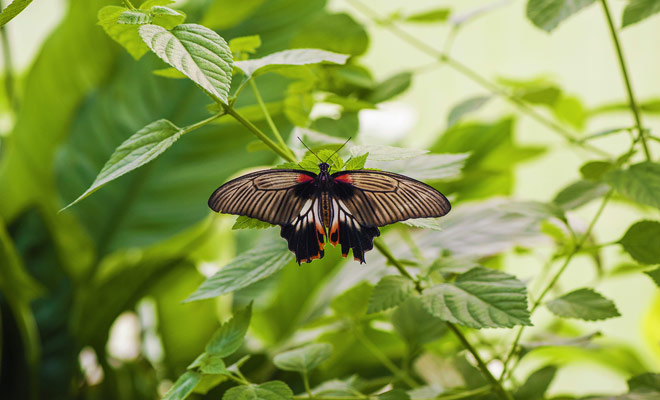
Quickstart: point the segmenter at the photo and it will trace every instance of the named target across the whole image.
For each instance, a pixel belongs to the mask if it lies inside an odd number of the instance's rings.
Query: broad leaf
[[[321,63],[326,62],[338,64],[344,64],[349,56],[344,54],[340,54],[318,49],[292,49],[274,53],[261,58],[243,61],[236,61],[235,66],[242,70],[247,78],[255,76],[274,70],[288,66],[296,66]]]
[[[291,39],[290,48],[310,48],[321,49],[337,53],[353,55],[354,56],[360,55],[366,52],[369,42],[369,37],[364,27],[353,19],[351,16],[345,13],[332,14],[327,13],[323,13],[313,18],[308,19],[295,36]]]
[[[378,282],[373,291],[369,300],[369,305],[367,313],[373,313],[382,311],[397,306],[406,300],[414,291],[414,285],[412,281],[406,277],[395,275],[390,275],[384,277]]]
[[[232,54],[225,40],[213,31],[200,25],[192,24],[177,25],[171,32],[160,26],[154,25],[144,25],[139,28],[140,35],[150,49],[166,62],[184,74],[202,88],[215,100],[226,104],[230,86],[233,62]]]
[[[279,369],[299,372],[303,374],[307,374],[329,358],[330,358],[332,351],[332,346],[327,343],[314,343],[304,347],[278,354],[274,357],[273,362]]]
[[[284,382],[278,381],[272,381],[257,385],[255,384],[242,385],[231,388],[225,392],[222,398],[224,400],[291,400],[293,397],[293,392]]]
[[[251,36],[246,36],[234,38],[229,41],[229,47],[233,54],[239,54],[243,53],[254,54],[261,45],[262,43],[261,39],[259,35],[249,35]]]
[[[346,170],[356,170],[363,169],[367,160],[369,153],[368,152],[364,153],[364,154],[353,157],[352,157],[345,163],[344,168]]]
[[[224,323],[215,333],[211,339],[207,344],[205,350],[207,354],[211,356],[224,357],[231,355],[239,348],[248,329],[250,323],[252,306],[251,304],[245,308],[236,311],[231,319]]]
[[[373,103],[380,103],[389,100],[406,91],[411,86],[413,74],[409,72],[401,72],[377,84],[366,98],[367,101]]]
[[[331,307],[337,315],[346,317],[355,318],[363,316],[367,311],[369,305],[369,301],[373,288],[368,282],[362,282],[333,299],[331,303]]]
[[[194,368],[198,368],[201,373],[205,374],[212,374],[229,375],[224,362],[221,355],[215,354],[211,354],[204,352],[187,368],[191,369]]]
[[[623,247],[636,261],[646,264],[655,264],[660,263],[660,223],[656,221],[639,221],[629,227],[624,236],[618,241]]]
[[[186,15],[176,10],[172,9],[168,7],[160,6],[156,5],[151,8],[151,12],[152,20],[153,24],[161,26],[167,29],[171,29],[181,24],[185,21]]]
[[[463,274],[459,275],[455,282],[439,284],[425,291],[422,300],[425,307],[430,313],[444,320],[473,328],[504,327],[508,328],[517,325],[531,325],[527,305],[527,292],[524,284],[511,275],[498,271],[481,267],[476,267]]]
[[[130,137],[119,146],[112,155],[89,188],[75,200],[64,208],[65,209],[85,198],[109,182],[148,163],[156,158],[171,146],[185,131],[166,120],[158,120],[144,127]]]
[[[232,230],[245,229],[263,229],[273,227],[274,225],[263,221],[245,216],[238,216],[233,226],[232,225]]]
[[[447,126],[448,128],[452,126],[458,122],[464,117],[469,114],[478,110],[484,106],[491,98],[490,96],[476,96],[463,101],[454,106],[450,111],[447,118]]]
[[[533,24],[547,32],[551,32],[554,29],[563,21],[582,9],[592,4],[596,0],[529,0],[526,8],[527,17],[531,20]]]
[[[657,269],[650,271],[646,271],[645,274],[647,274],[655,283],[659,288],[660,286],[660,268],[657,268]]]
[[[451,10],[447,8],[439,8],[414,14],[407,16],[404,20],[405,22],[420,23],[430,23],[443,22],[447,21],[450,15]]]
[[[177,380],[174,384],[163,397],[162,400],[181,400],[187,398],[192,392],[197,384],[200,380],[202,375],[199,373],[191,371],[187,371],[177,379]]]
[[[579,131],[583,130],[585,126],[587,118],[587,112],[581,100],[574,96],[564,95],[555,102],[552,107],[554,115],[561,121],[568,124]]]
[[[414,349],[421,345],[435,340],[444,335],[447,331],[447,327],[444,321],[428,312],[422,303],[419,297],[409,297],[395,309],[391,316],[392,324],[397,333],[403,338],[410,347]]]
[[[130,11],[126,7],[112,6],[106,6],[98,11],[98,24],[102,26],[108,36],[125,48],[134,59],[140,59],[144,54],[148,52],[148,48],[142,40],[138,32],[139,26],[125,23],[120,23],[120,18],[126,21],[126,17],[121,18],[123,14]],[[146,15],[144,12],[130,12]]]
[[[608,172],[614,168],[614,163],[607,161],[592,161],[586,163],[580,167],[580,172],[584,179],[592,181],[601,181],[602,177]]]
[[[636,202],[660,208],[660,164],[649,162],[645,162],[636,164],[625,170],[619,170],[611,171],[604,175],[604,180],[621,193]]]
[[[601,320],[620,316],[614,303],[600,294],[591,289],[583,288],[574,291],[546,303],[547,308],[556,315],[565,318],[576,318],[591,321]]]
[[[23,11],[33,0],[15,0],[9,4],[6,8],[2,9],[0,13],[0,27],[4,26],[7,23]]]
[[[605,184],[587,180],[580,180],[562,189],[553,199],[553,203],[565,210],[571,210],[582,206],[593,200],[601,197],[609,191],[609,186]]]
[[[660,12],[660,1],[656,0],[630,0],[626,6],[622,18],[622,28],[623,28],[641,21],[659,12]]]
[[[135,10],[136,11],[131,10],[123,11],[117,21],[118,24],[123,24],[140,25],[150,23],[152,19],[150,14],[146,12]]]

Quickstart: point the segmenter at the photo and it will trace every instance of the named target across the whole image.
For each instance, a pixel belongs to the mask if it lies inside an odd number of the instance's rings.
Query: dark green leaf
[[[588,180],[595,181],[600,181],[605,174],[606,173],[614,168],[614,163],[607,161],[593,161],[585,163],[580,169],[580,172],[583,177]]]
[[[529,0],[526,9],[527,16],[533,24],[549,33],[558,26],[563,21],[580,10],[592,4],[596,0]]]
[[[142,40],[138,32],[139,25],[120,24],[119,19],[124,12],[129,11],[128,8],[116,6],[104,6],[98,13],[98,24],[102,26],[108,36],[124,47],[135,60],[140,59],[149,49]]]
[[[219,375],[230,374],[227,370],[224,362],[221,355],[215,354],[211,354],[204,352],[187,368],[191,369],[194,368],[198,368],[201,373],[206,374],[221,374]]]
[[[656,0],[630,0],[626,6],[622,18],[622,28],[623,28],[641,21],[659,12],[660,12],[660,1]]]
[[[224,400],[291,400],[293,397],[293,392],[284,382],[278,381],[271,381],[259,385],[253,384],[236,386],[226,391],[222,398]]]
[[[645,373],[633,377],[628,380],[628,386],[630,392],[660,392],[660,374],[656,373]]]
[[[593,200],[601,197],[609,191],[609,185],[588,180],[580,180],[567,186],[558,193],[553,200],[553,203],[565,210],[571,210],[582,206]]]
[[[291,41],[290,46],[293,48],[299,48],[322,49],[337,53],[353,55],[361,55],[367,50],[369,42],[369,38],[363,26],[358,23],[349,15],[344,13],[334,14],[323,13],[309,20],[305,24]]]
[[[372,103],[380,103],[389,100],[406,91],[410,86],[412,82],[412,73],[408,72],[401,72],[377,84],[367,97],[366,100]]]
[[[448,128],[452,126],[461,120],[465,116],[470,113],[474,112],[478,110],[486,104],[491,98],[490,96],[477,96],[463,101],[453,107],[450,111],[447,118],[447,126]]]
[[[409,279],[405,277],[397,275],[390,275],[382,278],[374,288],[370,298],[367,313],[373,313],[382,311],[396,306],[402,303],[411,295],[414,290],[414,283]]]
[[[187,371],[177,379],[177,380],[167,393],[163,396],[162,400],[181,400],[187,398],[188,395],[190,395],[201,378],[201,374],[191,371]]]
[[[296,66],[321,63],[325,62],[337,64],[344,64],[349,56],[345,54],[340,54],[318,49],[309,49],[292,49],[274,53],[261,58],[243,61],[236,61],[235,66],[242,70],[245,75],[249,78],[255,76],[271,71],[291,66]]]
[[[639,221],[629,227],[624,236],[618,241],[623,247],[636,261],[646,264],[655,264],[660,263],[660,223],[656,221]]]
[[[303,374],[307,374],[329,358],[330,358],[332,351],[332,345],[325,343],[314,343],[304,347],[278,354],[274,357],[273,362],[279,369],[299,372]]]
[[[224,323],[215,333],[211,339],[207,344],[205,350],[209,356],[224,357],[231,355],[239,348],[242,343],[249,326],[252,312],[252,306],[251,304],[245,308],[236,311],[231,319]]]
[[[410,297],[394,310],[391,317],[394,328],[397,332],[408,344],[411,348],[415,348],[421,345],[435,340],[444,335],[448,331],[445,322],[429,313],[425,308],[419,297]]]
[[[649,162],[645,162],[633,165],[628,169],[611,171],[605,174],[604,180],[621,193],[636,202],[660,208],[660,164]]]
[[[238,216],[233,226],[232,225],[232,230],[245,229],[263,229],[273,227],[274,225],[263,221],[245,216]]]
[[[185,301],[189,301],[198,300],[215,297],[241,289],[270,276],[283,268],[286,264],[292,260],[293,256],[288,250],[284,241],[279,240],[272,243],[263,244],[256,248],[242,254],[237,257],[215,274],[204,282],[195,292],[188,297]]]
[[[645,274],[647,274],[656,284],[656,285],[660,287],[660,268],[657,268],[657,269],[650,271],[646,271]]]
[[[430,313],[444,320],[474,328],[501,327],[511,327],[517,325],[531,325],[527,305],[527,292],[524,284],[511,275],[498,271],[481,267],[476,267],[463,274],[459,275],[455,282],[439,284],[425,291],[421,301]]]
[[[448,19],[451,12],[449,8],[440,8],[414,14],[407,16],[404,20],[405,22],[420,23],[427,23],[444,22]]]
[[[549,310],[558,316],[566,318],[576,318],[591,321],[601,320],[620,316],[614,303],[600,294],[591,289],[586,288],[582,288],[545,303]]]
[[[333,299],[331,303],[331,307],[337,315],[347,317],[360,317],[366,314],[368,307],[370,298],[373,288],[368,282],[362,282]]]
[[[551,366],[546,366],[532,373],[527,379],[523,385],[518,388],[514,395],[515,400],[544,400],[546,391],[556,375],[557,367],[550,365]]]

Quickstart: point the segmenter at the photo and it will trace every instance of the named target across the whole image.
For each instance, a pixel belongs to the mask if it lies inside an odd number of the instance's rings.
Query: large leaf
[[[220,296],[220,295],[236,291],[268,277],[280,270],[293,259],[293,255],[287,248],[286,244],[282,239],[275,242],[263,245],[238,256],[214,275],[206,280],[197,290],[185,300],[190,301]]]
[[[614,303],[592,289],[584,288],[573,291],[546,303],[548,309],[558,316],[566,318],[576,318],[591,321],[600,320],[620,316]]]
[[[142,40],[138,32],[139,25],[135,24],[140,16],[149,17],[146,13],[138,11],[130,11],[125,7],[113,6],[106,6],[99,10],[98,15],[98,23],[104,30],[108,36],[124,47],[133,58],[137,60],[147,53],[149,49]],[[127,21],[130,17],[132,23],[121,22],[121,20]],[[131,15],[125,15],[125,13],[131,13]]]
[[[171,32],[160,26],[154,25],[144,25],[139,28],[140,35],[149,48],[167,63],[181,72],[196,83],[218,102],[226,103],[230,87],[233,62],[232,54],[225,40],[213,31],[200,25],[192,24],[177,25]]]
[[[279,369],[299,372],[303,374],[307,374],[330,357],[332,352],[332,346],[327,343],[315,343],[279,354],[274,357],[273,362]]]
[[[619,170],[611,171],[605,174],[604,179],[607,182],[614,188],[632,200],[640,203],[660,208],[660,164],[649,162],[645,162],[636,164],[625,170]]]
[[[527,305],[527,292],[524,284],[511,275],[498,271],[481,267],[476,267],[465,273],[458,276],[455,282],[439,284],[425,291],[422,297],[423,304],[430,313],[444,320],[474,328],[503,327],[512,327],[516,325],[531,325]]]
[[[660,263],[660,223],[656,221],[639,221],[629,227],[619,242],[628,253],[637,261],[646,264],[655,264]]]
[[[405,301],[412,293],[414,289],[414,285],[412,281],[406,277],[395,275],[390,275],[382,278],[374,288],[370,298],[367,313],[373,313],[385,310],[396,306]]]
[[[592,4],[596,0],[529,0],[527,4],[527,16],[532,22],[536,26],[548,32],[550,32],[558,26],[561,22],[582,9]]]
[[[340,54],[318,49],[292,49],[274,53],[261,58],[242,61],[236,61],[235,66],[241,69],[248,78],[274,70],[288,66],[296,66],[326,62],[338,64],[344,64],[349,56],[344,54]]]
[[[626,6],[622,18],[622,27],[626,27],[641,21],[659,12],[660,12],[660,1],[656,0],[631,0]]]
[[[231,319],[223,324],[216,332],[206,346],[205,352],[213,356],[224,357],[231,355],[239,348],[248,329],[251,317],[251,303],[248,307],[236,311]]]
[[[221,399],[225,400],[291,400],[293,397],[293,392],[284,382],[278,381],[271,381],[259,385],[253,384],[236,386],[226,391]]]

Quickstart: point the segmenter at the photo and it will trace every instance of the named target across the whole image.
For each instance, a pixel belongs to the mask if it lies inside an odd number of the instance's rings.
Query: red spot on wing
[[[306,182],[312,181],[314,178],[308,175],[304,174],[299,174],[296,180],[301,183]]]
[[[350,184],[354,181],[353,180],[350,174],[343,174],[338,176],[337,175],[334,179],[334,181],[336,181]]]

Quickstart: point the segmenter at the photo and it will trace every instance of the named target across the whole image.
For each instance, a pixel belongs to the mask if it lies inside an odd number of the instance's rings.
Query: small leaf
[[[186,17],[185,14],[171,8],[162,6],[155,6],[151,8],[151,14],[153,18],[153,24],[161,26],[167,29],[172,29],[177,26],[183,23]]]
[[[660,223],[656,221],[639,221],[629,227],[624,236],[618,241],[623,247],[636,261],[646,264],[656,264],[660,263]]]
[[[435,340],[443,336],[447,331],[447,326],[444,321],[428,312],[422,303],[419,297],[409,297],[403,303],[396,307],[391,317],[393,327],[396,331],[406,342],[410,347],[414,349],[421,345]]]
[[[174,384],[163,397],[162,400],[180,400],[184,399],[193,392],[195,387],[201,378],[201,374],[193,371],[187,371],[177,379],[177,380]]]
[[[262,244],[258,247],[242,254],[237,257],[208,279],[192,294],[185,301],[185,302],[215,297],[236,291],[268,277],[277,272],[293,259],[293,254],[287,250],[287,246],[279,240],[275,242],[267,244]]]
[[[614,163],[607,161],[592,161],[586,163],[580,168],[580,172],[583,177],[588,180],[595,181],[600,181],[605,174],[614,168]]]
[[[645,162],[633,165],[628,170],[617,170],[608,172],[604,176],[604,180],[621,193],[636,202],[660,208],[660,164],[649,162]]]
[[[380,103],[389,100],[406,91],[410,86],[412,82],[412,73],[408,72],[401,72],[377,84],[371,92],[366,98],[366,100],[372,103]]]
[[[518,388],[514,395],[515,400],[544,400],[546,391],[552,382],[556,374],[557,370],[557,366],[549,365],[551,366],[546,366],[532,373],[527,379],[523,385]]]
[[[144,25],[139,28],[140,35],[149,48],[164,61],[177,69],[197,84],[215,100],[226,104],[231,82],[233,59],[228,46],[224,39],[213,31],[200,25],[192,24],[177,25],[171,32],[160,26],[154,25]]]
[[[142,11],[134,10],[127,10],[122,12],[117,21],[118,24],[127,24],[140,25],[150,23],[152,19],[150,14]]]
[[[438,231],[442,231],[442,226],[437,218],[418,218],[414,219],[411,219],[400,222],[411,227],[423,229],[428,229]]]
[[[413,282],[403,276],[395,275],[382,277],[374,289],[369,300],[369,305],[367,310],[367,314],[379,312],[397,306],[406,300],[414,291],[414,286]]]
[[[405,22],[418,23],[428,23],[443,22],[447,21],[451,13],[450,9],[446,8],[440,8],[414,14],[407,16],[404,20]]]
[[[187,77],[176,69],[171,67],[167,68],[165,68],[154,70],[152,72],[153,74],[164,77],[168,78],[177,79],[187,79]],[[218,110],[215,110],[214,114],[219,112],[219,108]],[[217,103],[213,103],[213,105],[217,107]]]
[[[342,316],[355,318],[365,315],[368,309],[369,301],[373,288],[368,282],[362,282],[333,299],[331,303],[331,307],[337,315]]]
[[[169,121],[162,119],[151,123],[141,129],[122,143],[114,152],[104,166],[90,187],[74,201],[62,209],[61,211],[77,203],[97,190],[104,185],[146,164],[156,158],[171,146],[184,132],[183,130]]]
[[[425,307],[430,313],[444,320],[473,328],[502,327],[511,327],[517,325],[531,325],[527,305],[527,292],[524,284],[511,275],[498,271],[481,267],[476,267],[463,274],[459,275],[455,282],[439,284],[425,291],[422,300]]]
[[[211,339],[207,344],[205,350],[208,356],[226,357],[234,353],[239,348],[242,343],[249,326],[251,317],[251,304],[245,308],[236,311],[231,319],[227,321],[216,331]]]
[[[644,273],[651,277],[658,287],[660,287],[660,267],[656,269],[651,271],[645,271]]]
[[[229,41],[229,47],[233,54],[238,54],[243,53],[254,54],[259,47],[263,44],[259,35],[252,35],[250,36],[245,36],[234,38]]]
[[[224,362],[221,355],[213,354],[209,354],[204,352],[187,368],[191,369],[194,368],[199,368],[199,371],[205,374],[214,374],[229,375]]]
[[[533,24],[549,33],[558,26],[561,22],[582,9],[592,4],[596,0],[528,0],[526,11],[527,16]]]
[[[233,226],[232,225],[232,230],[245,229],[262,229],[269,228],[275,226],[267,222],[261,221],[260,220],[241,215],[236,220]]]
[[[364,154],[353,157],[352,157],[348,160],[344,166],[344,170],[359,170],[364,168],[366,162],[369,155],[368,151]]]
[[[138,32],[139,25],[118,24],[119,19],[124,12],[128,11],[126,7],[112,6],[105,6],[99,10],[97,15],[98,19],[98,23],[104,30],[108,36],[125,48],[134,59],[140,59],[149,49],[142,40]]]
[[[660,1],[656,0],[630,0],[624,10],[622,18],[622,28],[626,27],[641,21],[659,12],[660,12]]]
[[[483,107],[491,98],[490,96],[477,96],[463,101],[456,105],[451,109],[447,118],[447,128],[451,127],[462,119],[466,115],[476,111]]]
[[[553,203],[565,210],[572,210],[584,205],[595,199],[599,198],[606,194],[609,190],[609,186],[605,184],[586,180],[580,180],[571,184],[560,191],[553,200]]]
[[[259,385],[253,384],[236,386],[229,389],[225,392],[222,398],[224,400],[289,400],[293,399],[293,392],[284,382],[278,381],[271,381]]]
[[[288,371],[295,371],[303,374],[307,374],[330,357],[333,349],[331,344],[325,343],[314,343],[304,347],[278,354],[273,359],[274,364],[280,369]]]
[[[600,294],[591,289],[586,288],[582,288],[569,293],[546,303],[547,308],[556,315],[565,318],[575,318],[590,321],[601,320],[620,316],[614,303]]]
[[[247,78],[259,75],[270,71],[289,66],[295,66],[327,62],[337,64],[344,64],[350,55],[340,54],[318,49],[291,49],[274,53],[261,58],[250,60],[236,62],[235,66],[242,70]]]

